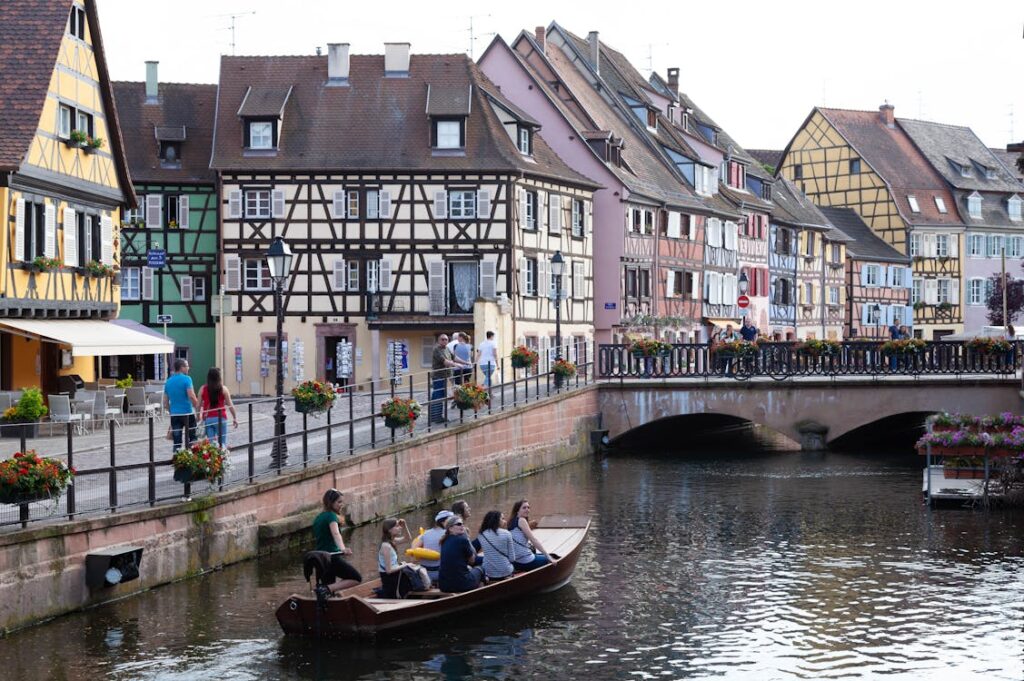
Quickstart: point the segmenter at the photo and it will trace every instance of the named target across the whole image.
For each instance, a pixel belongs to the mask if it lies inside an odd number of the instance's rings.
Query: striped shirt
[[[533,559],[534,553],[528,541],[520,527],[517,524],[510,532],[514,545],[515,554],[512,556],[513,562],[520,563],[530,563]]]
[[[513,566],[511,562],[515,549],[512,535],[508,530],[499,528],[497,531],[489,530],[480,533],[479,538],[483,553],[483,567],[485,575],[490,578],[503,578],[513,574]]]

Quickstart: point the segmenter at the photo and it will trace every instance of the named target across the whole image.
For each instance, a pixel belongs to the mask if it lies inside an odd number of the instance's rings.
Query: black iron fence
[[[71,519],[176,501],[201,493],[251,484],[259,480],[410,439],[581,388],[595,381],[592,344],[580,343],[542,353],[536,366],[514,369],[508,357],[500,358],[488,384],[485,370],[478,365],[454,377],[452,371],[418,373],[345,386],[330,409],[315,415],[295,411],[292,397],[285,397],[286,427],[282,443],[275,438],[273,415],[276,397],[237,402],[239,429],[228,431],[229,467],[221,481],[184,484],[174,481],[168,416],[94,422],[86,430],[76,423],[41,423],[37,434],[10,429],[0,443],[10,442],[0,460],[17,451],[35,450],[42,456],[59,458],[78,470],[72,485],[57,499],[18,504],[0,504],[0,527],[24,527],[31,522],[62,517]],[[380,405],[392,397],[412,398],[421,405],[422,413],[413,430],[385,428]],[[490,400],[477,411],[456,409],[450,396],[455,383],[469,380],[486,387]],[[562,379],[551,370],[558,355],[576,364],[576,375]]]
[[[1014,342],[1008,351],[983,351],[973,349],[965,342],[940,341],[926,342],[921,348],[899,353],[885,347],[885,342],[861,341],[846,341],[826,351],[809,350],[796,342],[762,342],[738,346],[731,349],[711,344],[675,344],[665,351],[649,357],[632,351],[630,345],[599,345],[597,359],[598,378],[703,378],[722,377],[744,380],[759,376],[780,380],[805,376],[873,376],[904,375],[908,376],[974,374],[1011,375],[1020,368],[1021,342]]]

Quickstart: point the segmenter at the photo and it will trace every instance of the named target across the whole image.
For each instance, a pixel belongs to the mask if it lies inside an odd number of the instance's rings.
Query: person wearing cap
[[[331,593],[358,585],[362,580],[361,574],[343,558],[347,555],[352,555],[352,551],[346,547],[340,532],[340,515],[342,511],[342,492],[332,488],[326,491],[322,498],[323,510],[313,521],[313,532],[316,543],[315,550],[331,553],[331,563],[336,580],[328,586]]]
[[[414,540],[412,544],[412,548],[422,548],[440,552],[440,539],[445,535],[445,524],[448,518],[454,515],[451,511],[445,509],[438,512],[435,516],[435,526],[429,529]],[[436,583],[438,579],[438,571],[440,564],[440,560],[420,559],[419,564],[426,569],[432,582]]]
[[[441,558],[439,572],[438,587],[442,592],[459,593],[471,590],[479,586],[484,576],[483,568],[475,565],[477,556],[468,539],[463,518],[453,514],[445,523],[446,533],[441,542]]]

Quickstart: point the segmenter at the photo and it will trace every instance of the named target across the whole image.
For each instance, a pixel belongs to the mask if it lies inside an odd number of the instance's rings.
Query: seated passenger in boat
[[[326,491],[322,498],[323,510],[313,521],[313,531],[316,544],[315,550],[330,553],[332,571],[336,580],[327,586],[331,593],[358,585],[362,580],[362,575],[342,557],[353,553],[345,545],[340,532],[340,515],[342,511],[342,492],[332,488]]]
[[[483,549],[483,567],[485,576],[491,580],[498,580],[506,578],[513,574],[514,568],[512,561],[515,549],[511,534],[508,530],[502,527],[505,517],[500,511],[493,510],[486,513],[481,524],[478,537]]]
[[[515,553],[512,561],[516,572],[528,571],[545,565],[551,562],[551,557],[546,550],[532,532],[529,521],[530,505],[528,501],[524,499],[518,501],[514,504],[508,525],[515,549]]]
[[[460,500],[452,503],[451,512],[463,518],[466,528],[470,527],[469,522],[471,515],[471,509],[468,503],[464,500]],[[475,551],[479,553],[482,550],[479,538],[471,540],[471,543]],[[474,564],[479,565],[483,564],[481,558]]]
[[[378,566],[381,582],[381,588],[382,596],[386,598],[402,598],[410,589],[408,584],[403,589],[402,580],[402,568],[408,563],[399,561],[396,545],[408,541],[408,535],[405,519],[388,518],[383,522],[381,543],[378,553]]]
[[[445,533],[445,524],[447,519],[455,515],[452,511],[442,510],[435,515],[435,526],[429,529],[414,540],[411,548],[422,548],[440,552],[440,541]],[[421,558],[418,563],[426,569],[433,584],[437,584],[440,560]]]
[[[438,586],[442,592],[455,593],[469,591],[479,586],[483,577],[483,568],[474,565],[477,556],[467,536],[463,519],[455,514],[446,521],[446,534],[441,540],[441,553]]]

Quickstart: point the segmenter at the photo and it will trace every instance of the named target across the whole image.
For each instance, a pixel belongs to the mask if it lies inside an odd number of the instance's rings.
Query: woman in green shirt
[[[362,580],[361,574],[342,557],[353,553],[350,549],[346,548],[340,532],[340,515],[342,508],[342,492],[332,488],[326,491],[322,498],[324,510],[313,520],[313,532],[316,544],[315,550],[330,553],[333,571],[337,581],[328,586],[331,593],[358,585]]]

